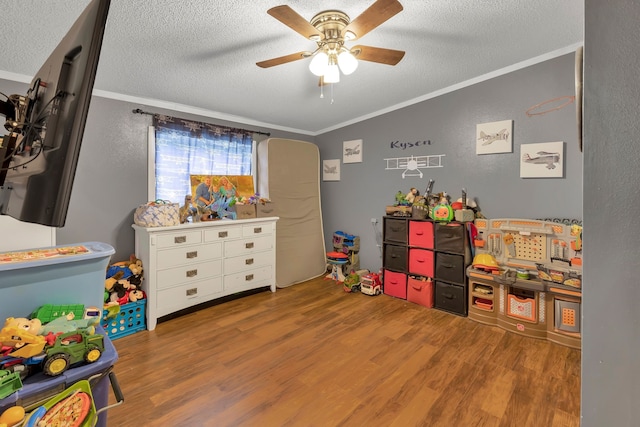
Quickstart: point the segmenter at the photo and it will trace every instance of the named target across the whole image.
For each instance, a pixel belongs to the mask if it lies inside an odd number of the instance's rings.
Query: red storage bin
[[[423,278],[425,277],[417,278],[410,275],[407,280],[407,300],[414,303],[430,308],[434,307],[433,288],[433,283],[431,278]]]
[[[418,275],[429,277],[434,277],[434,252],[426,249],[410,248],[409,251],[409,272]]]
[[[434,249],[434,227],[433,222],[427,221],[409,221],[409,246],[413,246],[430,249]]]
[[[394,272],[389,270],[385,270],[384,275],[384,279],[383,292],[388,295],[398,298],[405,299],[407,298],[407,277],[405,273]]]

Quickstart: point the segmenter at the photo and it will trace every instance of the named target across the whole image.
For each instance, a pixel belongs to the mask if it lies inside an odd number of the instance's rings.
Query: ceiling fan
[[[315,52],[303,51],[255,63],[260,67],[267,68],[307,58],[312,57],[309,67],[311,72],[320,77],[320,84],[339,82],[340,71],[346,75],[351,74],[357,68],[358,60],[368,61],[395,66],[404,56],[404,51],[361,45],[348,48],[345,43],[362,37],[404,9],[397,0],[378,0],[352,21],[345,12],[337,10],[326,10],[315,15],[311,20],[307,21],[290,7],[286,5],[277,6],[269,9],[267,13],[311,41],[316,42],[317,46]]]

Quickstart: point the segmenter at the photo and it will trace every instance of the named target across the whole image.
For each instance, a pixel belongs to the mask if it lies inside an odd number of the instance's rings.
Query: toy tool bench
[[[499,326],[504,329],[527,336],[544,339],[574,348],[580,348],[581,327],[580,322],[582,267],[582,227],[579,221],[560,220],[556,221],[521,219],[476,219],[474,223],[478,231],[473,241],[475,254],[474,263],[467,268],[469,283],[468,318],[482,323]],[[485,256],[496,265],[486,266],[487,262],[478,262]]]

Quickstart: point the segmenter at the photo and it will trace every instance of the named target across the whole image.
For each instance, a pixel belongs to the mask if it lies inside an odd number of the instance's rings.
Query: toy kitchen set
[[[478,234],[473,236],[474,260],[467,270],[469,290],[468,317],[473,320],[527,336],[547,340],[570,347],[580,349],[581,329],[582,231],[581,222],[562,220],[557,221],[521,219],[476,219],[474,223]]]

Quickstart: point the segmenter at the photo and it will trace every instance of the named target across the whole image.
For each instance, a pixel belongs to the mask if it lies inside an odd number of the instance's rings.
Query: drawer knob
[[[192,296],[197,295],[198,290],[197,289],[197,288],[186,289],[186,296]]]
[[[254,233],[257,234],[262,232],[262,227],[255,227],[254,229]]]
[[[253,274],[248,274],[250,275],[246,275],[245,278],[246,281],[250,281],[253,280],[254,276]]]
[[[246,265],[252,265],[254,263],[254,259],[252,258],[248,259],[246,259],[245,262]]]
[[[186,240],[186,236],[177,236],[175,237],[174,238],[174,243],[178,244],[183,243],[185,243],[187,239]]]
[[[186,271],[186,277],[193,277],[197,276],[197,269],[192,270]]]
[[[228,236],[228,232],[226,231],[222,231],[218,233],[218,237],[221,238],[229,237]]]
[[[245,244],[245,247],[248,249],[254,248],[254,244],[253,242],[249,242]]]
[[[192,258],[196,258],[198,256],[198,252],[196,251],[186,252],[186,258],[190,259]]]

